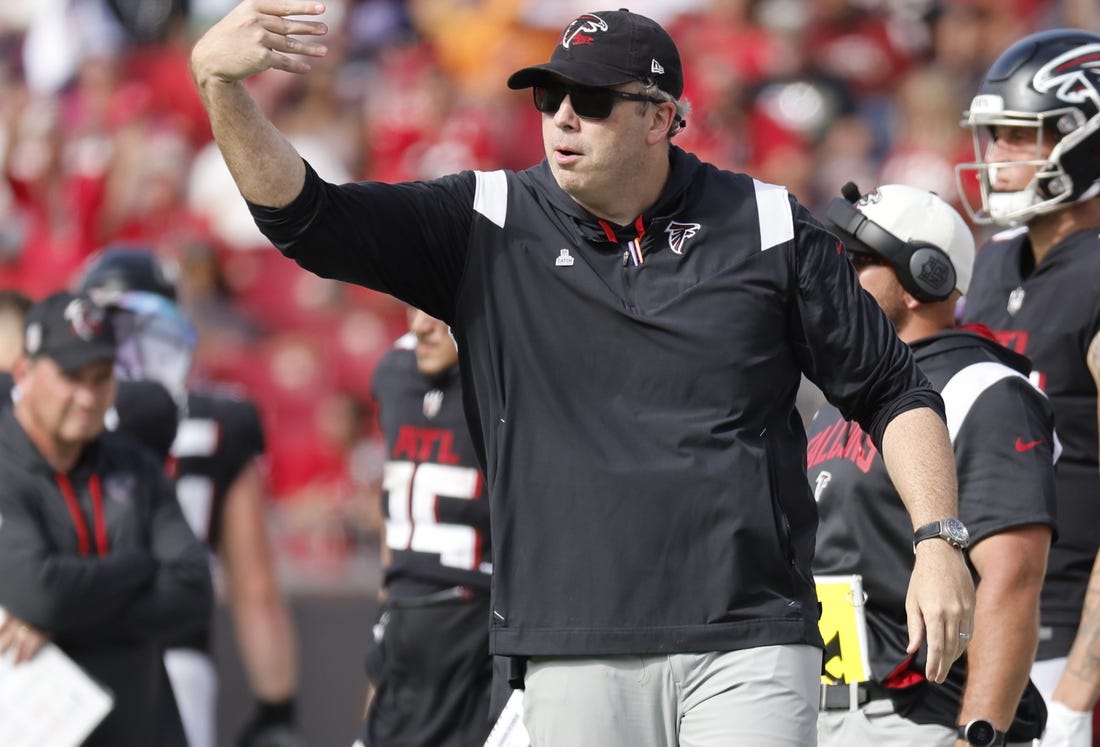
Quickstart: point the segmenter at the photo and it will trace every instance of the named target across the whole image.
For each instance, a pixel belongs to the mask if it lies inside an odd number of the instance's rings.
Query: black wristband
[[[257,701],[252,717],[244,726],[237,737],[236,743],[237,747],[259,747],[259,745],[299,745],[299,740],[293,736],[295,729],[295,700],[291,698],[284,701],[274,703],[261,701]]]
[[[258,727],[280,724],[293,724],[295,720],[295,698],[275,703],[257,701],[256,712],[252,723]]]

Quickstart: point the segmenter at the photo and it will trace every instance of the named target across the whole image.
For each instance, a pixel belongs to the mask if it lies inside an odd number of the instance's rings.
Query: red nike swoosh
[[[1040,440],[1025,442],[1018,436],[1015,443],[1015,447],[1018,452],[1024,452],[1034,448],[1044,442]]]

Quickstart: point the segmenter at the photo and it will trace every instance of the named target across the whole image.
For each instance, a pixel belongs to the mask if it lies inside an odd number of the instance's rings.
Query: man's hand
[[[301,57],[323,57],[328,51],[322,43],[295,38],[302,36],[321,36],[329,31],[323,22],[287,18],[299,15],[319,15],[326,9],[322,3],[297,0],[244,0],[202,36],[192,49],[191,71],[200,88],[208,81],[215,79],[227,82],[238,81],[268,69],[276,69],[299,74],[309,72],[310,64]]]
[[[943,683],[952,664],[965,650],[972,632],[975,601],[975,587],[962,552],[942,540],[932,539],[917,544],[914,570],[911,578],[906,601],[909,636],[908,654],[916,653],[923,641],[927,639],[927,657],[926,676],[932,682]]]
[[[31,660],[49,639],[44,633],[28,625],[9,614],[0,625],[0,655],[12,651],[13,663],[18,664]]]

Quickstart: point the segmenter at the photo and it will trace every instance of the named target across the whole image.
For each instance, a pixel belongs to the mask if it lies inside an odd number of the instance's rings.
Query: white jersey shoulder
[[[502,170],[488,172],[474,171],[476,183],[473,209],[478,213],[482,215],[499,227],[504,227],[507,210],[508,186],[507,173]]]

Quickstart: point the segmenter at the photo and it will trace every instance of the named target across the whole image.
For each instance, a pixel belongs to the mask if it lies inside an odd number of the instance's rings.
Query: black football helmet
[[[179,274],[177,267],[157,256],[152,249],[139,245],[116,244],[108,246],[96,252],[86,261],[77,281],[76,291],[86,293],[105,303],[110,303],[111,297],[129,291],[155,293],[175,302],[177,298],[176,282]]]
[[[1100,35],[1070,28],[1033,33],[1012,45],[993,63],[961,123],[973,132],[976,162],[957,165],[956,172],[959,190],[966,211],[977,224],[1024,225],[1035,216],[1056,211],[1100,195]],[[1024,162],[987,162],[993,129],[998,126],[1035,128],[1035,158]],[[993,191],[991,175],[999,168],[1023,165],[1036,167],[1035,176],[1022,191],[1009,193]],[[973,206],[965,184],[970,172],[977,172],[982,206]],[[1044,133],[1054,138],[1054,148],[1044,148]]]
[[[77,280],[75,290],[85,293],[109,309],[119,343],[115,368],[116,374],[121,380],[134,381],[152,380],[161,383],[181,406],[186,401],[187,385],[197,341],[196,330],[177,305],[176,278],[178,274],[174,266],[140,245],[111,245],[90,256]]]

